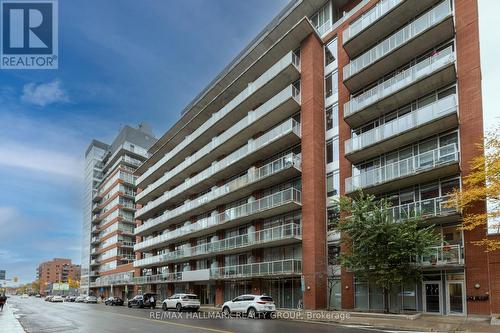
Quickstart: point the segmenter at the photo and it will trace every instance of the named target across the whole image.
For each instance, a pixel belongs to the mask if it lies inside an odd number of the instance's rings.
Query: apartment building
[[[86,192],[83,230],[82,271],[81,288],[84,293],[89,294],[106,296],[111,295],[125,297],[132,293],[133,262],[134,258],[133,246],[135,242],[134,229],[135,196],[136,192],[134,171],[148,156],[147,150],[156,140],[149,126],[142,124],[136,128],[124,126],[110,145],[93,139],[86,152]]]
[[[444,205],[452,189],[461,187],[461,178],[470,171],[469,160],[482,152],[474,145],[483,139],[477,0],[297,0],[291,2],[182,112],[180,118],[149,150],[150,157],[137,169],[135,272],[136,291],[153,291],[164,297],[177,292],[196,292],[203,303],[218,305],[242,293],[265,293],[273,296],[279,308],[295,308],[302,301],[306,309],[336,308],[376,311],[384,309],[382,291],[369,281],[362,281],[338,266],[334,258],[343,250],[339,244],[340,236],[334,230],[327,230],[327,221],[339,218],[329,202],[340,195],[353,196],[359,190],[390,199],[395,220],[424,216],[424,225],[433,224],[442,241],[428,257],[417,259],[426,271],[423,278],[402,286],[395,286],[390,295],[390,310],[460,315],[500,313],[500,286],[494,273],[499,271],[498,260],[490,260],[482,248],[470,243],[486,236],[486,230],[460,231],[461,212]],[[479,203],[475,210],[486,209]]]
[[[41,263],[38,267],[37,272],[37,278],[39,282],[40,288],[40,294],[45,295],[47,291],[52,283],[67,283],[70,279],[76,281],[80,280],[81,269],[80,265],[72,264],[71,259],[55,258],[52,260]]]

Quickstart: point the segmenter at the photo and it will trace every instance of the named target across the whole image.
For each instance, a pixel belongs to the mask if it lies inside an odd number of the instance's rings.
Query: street
[[[96,333],[105,332],[176,332],[180,333],[215,332],[265,332],[269,333],[322,332],[350,333],[359,332],[393,332],[389,330],[378,330],[374,328],[357,327],[276,319],[277,320],[257,320],[237,318],[229,319],[208,318],[210,313],[200,313],[198,318],[187,318],[189,314],[183,313],[181,319],[177,313],[172,311],[165,313],[159,309],[153,311],[146,309],[130,309],[125,306],[118,307],[106,306],[102,304],[67,303],[51,303],[32,297],[23,299],[14,296],[9,299],[10,306],[16,308],[16,315],[24,328],[28,332],[92,332]]]

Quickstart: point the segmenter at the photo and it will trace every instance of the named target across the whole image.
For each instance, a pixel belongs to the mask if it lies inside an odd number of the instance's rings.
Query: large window
[[[340,183],[339,178],[339,174],[338,170],[334,171],[334,172],[327,174],[326,184],[327,192],[327,196],[330,197],[335,196],[339,194],[339,187]]]
[[[337,57],[337,39],[335,38],[328,44],[327,45],[325,49],[325,66],[327,66],[336,61]]]
[[[338,91],[338,72],[336,71],[326,76],[325,81],[325,97],[327,97],[327,98],[331,96]]]
[[[326,108],[326,129],[327,131],[333,128],[338,127],[338,106],[339,105],[335,104]]]
[[[326,162],[327,164],[335,162],[338,162],[339,158],[339,146],[338,137],[328,140],[326,144]]]

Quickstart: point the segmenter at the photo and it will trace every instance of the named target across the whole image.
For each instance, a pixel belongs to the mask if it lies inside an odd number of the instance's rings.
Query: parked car
[[[65,299],[66,302],[75,302],[76,298],[76,296],[67,296]]]
[[[104,302],[105,305],[116,306],[122,306],[124,305],[124,301],[120,298],[111,296],[112,297],[107,298]]]
[[[37,298],[41,298],[41,295],[40,294],[36,294],[35,297]]]
[[[50,302],[52,297],[54,296],[51,295],[49,295],[45,297],[45,301],[49,301]]]
[[[87,296],[86,298],[85,296],[84,303],[97,303],[97,297],[95,296]]]
[[[22,294],[21,298],[28,298],[29,297],[28,294]]]
[[[146,293],[142,295],[136,295],[135,297],[128,301],[127,305],[129,308],[134,307],[142,308],[147,307],[151,307],[150,300],[151,296],[152,297],[156,300],[157,299],[157,295],[153,293]]]
[[[50,301],[53,302],[63,302],[64,300],[64,298],[62,296],[56,295],[52,297]]]
[[[85,296],[79,296],[75,298],[75,302],[80,303],[80,302],[84,302],[85,300]]]
[[[225,302],[222,307],[222,311],[225,315],[229,316],[233,313],[241,313],[246,314],[250,318],[254,318],[262,316],[270,317],[275,314],[276,308],[272,297],[263,295],[241,295],[230,301]]]
[[[200,301],[197,295],[193,294],[185,294],[181,293],[179,294],[175,294],[168,298],[163,301],[162,308],[165,312],[169,309],[175,309],[179,312],[185,310],[198,311],[200,307]]]

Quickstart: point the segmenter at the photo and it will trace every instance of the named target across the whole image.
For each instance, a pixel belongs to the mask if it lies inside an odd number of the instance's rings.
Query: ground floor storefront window
[[[390,290],[389,299],[389,311],[395,313],[422,312],[430,314],[447,315],[451,314],[456,315],[466,315],[465,302],[465,281],[463,269],[449,270],[437,270],[424,271],[421,281],[410,282],[399,286],[395,286]],[[380,312],[384,310],[385,306],[382,288],[379,287],[372,283],[355,279],[355,309],[361,311],[369,311]]]
[[[294,278],[292,279],[268,280],[262,280],[261,292],[273,297],[275,303],[278,308],[297,308],[302,299],[301,283],[300,278]]]

